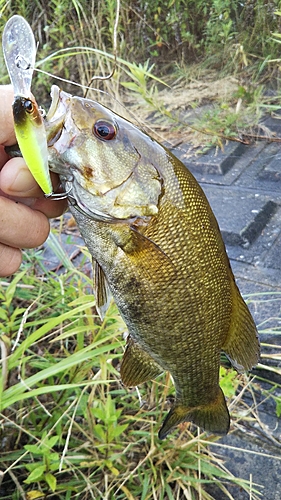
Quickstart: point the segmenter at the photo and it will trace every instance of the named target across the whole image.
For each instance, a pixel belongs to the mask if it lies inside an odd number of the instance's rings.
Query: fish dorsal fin
[[[147,381],[155,378],[160,375],[164,371],[162,367],[146,352],[129,336],[127,342],[126,349],[122,360],[120,372],[122,383],[127,386],[136,386]]]
[[[101,267],[98,262],[93,259],[93,269],[94,291],[96,299],[96,308],[101,320],[103,320],[110,303],[111,299],[111,293],[108,286],[105,275]]]
[[[250,312],[241,295],[236,285],[234,285],[235,287],[233,295],[233,311],[231,323],[228,335],[222,349],[228,357],[235,369],[240,372],[249,370],[258,363],[260,354],[260,346],[256,327]]]

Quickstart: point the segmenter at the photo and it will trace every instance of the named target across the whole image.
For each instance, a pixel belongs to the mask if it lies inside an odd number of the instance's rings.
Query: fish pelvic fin
[[[239,372],[243,372],[249,370],[259,362],[260,352],[260,345],[257,330],[252,316],[238,289],[235,284],[236,289],[233,301],[233,311],[231,325],[225,342],[222,348],[234,367]]]
[[[228,433],[230,424],[230,418],[223,392],[220,387],[218,393],[218,394],[215,400],[208,404],[192,408],[189,408],[180,403],[176,403],[172,408],[166,417],[158,434],[159,439],[164,440],[175,426],[183,422],[191,421],[192,422],[206,431],[217,434],[224,435]]]
[[[110,303],[111,299],[111,293],[108,286],[104,273],[102,269],[97,261],[93,259],[93,272],[94,292],[96,299],[96,308],[98,313],[101,320],[103,320]]]
[[[151,356],[142,349],[140,345],[129,336],[127,342],[126,349],[122,361],[120,371],[122,383],[126,386],[136,386],[147,381],[155,378],[165,371]]]

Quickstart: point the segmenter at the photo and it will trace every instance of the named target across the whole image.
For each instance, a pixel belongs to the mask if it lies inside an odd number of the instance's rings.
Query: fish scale
[[[220,351],[226,352],[236,370],[249,369],[257,363],[259,358],[259,344],[255,324],[235,282],[216,219],[202,190],[188,169],[166,149],[128,121],[94,101],[72,96],[53,87],[53,103],[46,121],[47,134],[51,139],[58,137],[49,148],[49,161],[52,169],[60,175],[66,189],[71,188],[72,212],[87,246],[94,259],[95,283],[98,310],[103,314],[109,301],[108,293],[109,289],[129,330],[128,342],[121,366],[121,378],[125,385],[133,386],[155,377],[165,370],[172,374],[176,392],[175,402],[158,433],[161,439],[165,438],[174,427],[184,421],[191,421],[208,431],[224,434],[228,432],[230,419],[223,393],[219,385]],[[102,135],[98,133],[101,119],[103,124]],[[107,141],[105,130],[109,131]]]

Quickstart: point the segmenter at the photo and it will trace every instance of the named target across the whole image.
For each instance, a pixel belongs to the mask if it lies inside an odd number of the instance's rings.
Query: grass
[[[83,0],[57,0],[47,3],[39,1],[26,3],[21,0],[7,2],[1,1],[0,29],[12,14],[21,14],[29,21],[39,42],[36,71],[33,82],[33,91],[40,103],[48,102],[52,76],[73,81],[77,84],[87,85],[93,77],[101,76],[101,80],[94,80],[95,91],[88,95],[121,112],[118,102],[128,102],[128,89],[130,93],[130,105],[134,101],[140,103],[137,110],[131,109],[131,116],[139,118],[144,102],[148,109],[147,115],[154,109],[163,126],[170,130],[172,125],[181,133],[189,129],[191,142],[209,147],[218,145],[222,148],[225,140],[251,141],[258,133],[256,127],[263,112],[271,106],[279,106],[274,99],[269,100],[263,96],[263,84],[266,79],[278,81],[279,68],[278,55],[278,30],[280,23],[280,13],[271,14],[275,3],[270,0],[265,11],[261,1],[252,9],[246,4],[242,9],[241,2],[225,0],[207,2],[199,1],[197,6],[178,0],[161,2],[154,0],[148,7],[146,2],[140,1],[137,11],[133,2],[120,2],[120,16],[117,30],[115,29],[118,0],[94,3],[89,9],[89,4]],[[183,119],[182,114],[169,110],[166,103],[162,101],[161,89],[170,81],[172,96],[177,75],[184,75],[180,82],[183,87],[191,85],[197,77],[194,73],[194,68],[200,68],[201,80],[205,81],[215,68],[217,80],[226,74],[237,75],[237,89],[224,99],[208,97],[213,106],[195,120]],[[82,95],[83,91],[66,82],[56,82],[68,91]],[[0,82],[8,83],[7,71],[0,57]],[[185,105],[191,109],[197,106],[196,100],[190,98]],[[258,44],[253,40],[252,27],[258,35]],[[105,79],[116,68],[112,79]],[[117,52],[116,67],[113,60]],[[127,112],[123,107],[121,114]]]
[[[0,282],[1,308],[1,354],[1,448],[0,467],[2,471],[1,500],[46,498],[51,499],[127,499],[132,500],[213,499],[207,488],[213,483],[230,499],[236,499],[232,487],[242,488],[253,500],[259,498],[259,486],[233,476],[225,467],[221,459],[210,446],[219,444],[218,437],[200,433],[188,424],[184,424],[163,442],[158,440],[157,432],[174,391],[168,374],[134,390],[125,389],[120,383],[118,368],[124,347],[123,335],[125,326],[112,303],[103,323],[97,317],[94,298],[91,294],[91,280],[82,261],[81,267],[75,268],[70,258],[64,256],[66,269],[60,275],[45,268],[43,256],[37,251],[31,253],[20,271],[10,279]],[[237,394],[244,385],[243,379],[231,370],[223,368],[221,373],[223,388],[233,406],[232,415],[240,420]],[[58,234],[55,254],[62,255]]]
[[[0,282],[1,364],[0,393],[0,495],[2,500],[64,499],[153,500],[183,499],[192,500],[213,499],[209,487],[214,484],[225,497],[235,500],[235,491],[242,489],[251,500],[259,498],[261,490],[260,486],[233,476],[226,468],[221,457],[213,451],[227,449],[216,437],[198,433],[190,424],[184,424],[166,441],[158,442],[157,431],[174,393],[170,378],[166,375],[135,390],[128,390],[121,386],[118,369],[124,347],[123,334],[126,328],[112,304],[103,323],[97,317],[88,268],[73,263],[60,244],[58,234],[53,234],[48,243],[62,262],[64,270],[61,274],[47,269],[40,251],[29,252],[20,271],[10,279]],[[105,76],[111,72],[115,2],[96,2],[96,10],[88,14],[83,1],[70,3],[61,0],[50,3],[2,3],[2,24],[15,10],[30,20],[41,42],[38,68],[87,85],[94,73]],[[255,75],[264,75],[265,59],[262,51],[255,57],[243,43],[237,43],[234,21],[229,23],[229,2],[217,2],[206,28],[207,62],[199,65],[202,73],[209,71],[210,63],[217,66],[221,33],[223,37],[223,61],[229,61],[228,71],[242,72],[242,83],[237,85],[237,94],[217,103],[196,122],[190,124],[205,135],[209,144],[220,144],[224,138],[233,139],[258,122],[262,106],[269,106],[262,96],[262,86],[249,85],[245,76],[251,63],[255,59]],[[168,23],[175,27],[176,9],[183,5],[180,0],[171,3],[175,10],[167,24],[162,6],[156,11],[159,23],[158,28],[146,25],[150,46],[144,50],[149,60],[130,60],[136,31],[126,31],[125,26],[132,25],[132,9],[121,3],[121,19],[118,41],[117,70],[112,80],[96,85],[109,91],[113,97],[119,99],[124,87],[168,120],[178,121],[162,102],[158,88],[163,85],[154,74],[161,64],[154,66],[172,39],[166,30]],[[274,400],[277,416],[281,415],[281,398],[275,394],[281,385],[264,377],[264,370],[279,376],[278,353],[272,352],[270,366],[262,363],[263,372],[252,382],[228,369],[221,368],[222,385],[230,403],[234,428],[253,420],[262,426],[255,401],[255,394]],[[188,50],[199,51],[199,33],[195,32],[196,18],[195,12],[190,24],[191,30],[182,37],[179,59],[174,57],[173,68],[177,67],[186,87],[195,80],[190,63],[186,66]],[[256,26],[263,50],[269,31],[260,0],[257,4]],[[43,97],[50,88],[50,79],[43,75],[36,77],[35,95]],[[246,391],[253,396],[253,404],[247,406],[241,397]],[[271,58],[267,55],[270,68],[279,64],[272,49]],[[261,333],[276,332],[276,326],[260,326]],[[277,298],[249,297],[256,304]],[[2,67],[1,74],[3,83],[7,74]],[[189,105],[196,108],[197,102],[190,100]],[[141,13],[140,24],[145,20]]]

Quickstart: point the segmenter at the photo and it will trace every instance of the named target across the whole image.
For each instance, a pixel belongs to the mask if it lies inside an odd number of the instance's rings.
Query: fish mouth
[[[47,143],[49,147],[53,146],[60,137],[62,133],[64,123],[67,111],[67,102],[72,96],[64,92],[57,86],[53,85],[51,88],[51,92],[50,94],[52,99],[50,108],[45,118],[45,126],[47,138]]]
[[[58,86],[54,85],[51,88],[51,93],[50,93],[52,100],[50,108],[46,116],[46,120],[49,121],[52,119],[58,107],[60,94],[60,89]]]
[[[58,174],[59,174],[61,183],[62,191],[58,193],[54,193],[49,197],[55,200],[69,197],[72,190],[73,175],[66,166],[56,161],[58,155],[58,151],[56,151],[56,145],[59,141],[65,128],[65,122],[69,106],[69,102],[72,97],[72,95],[62,91],[57,85],[52,85],[50,94],[52,99],[50,107],[44,121],[49,157],[49,166],[50,170]],[[68,143],[67,140],[63,148],[67,148]]]

